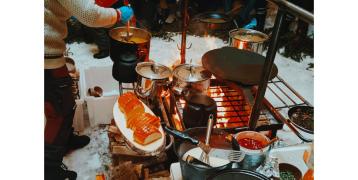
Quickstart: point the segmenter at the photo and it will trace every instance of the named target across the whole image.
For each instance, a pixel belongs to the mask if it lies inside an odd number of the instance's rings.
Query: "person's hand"
[[[133,9],[129,6],[123,6],[119,8],[118,7],[118,11],[122,12],[121,13],[121,22],[125,24],[126,23],[132,18],[133,14]]]

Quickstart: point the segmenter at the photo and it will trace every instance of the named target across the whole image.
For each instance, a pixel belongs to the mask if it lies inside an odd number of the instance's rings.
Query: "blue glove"
[[[129,6],[123,6],[117,9],[121,12],[121,22],[125,24],[126,23],[132,18],[133,14],[133,9]]]
[[[257,22],[256,18],[253,18],[250,22],[243,27],[243,29],[252,29],[256,27],[257,26]]]

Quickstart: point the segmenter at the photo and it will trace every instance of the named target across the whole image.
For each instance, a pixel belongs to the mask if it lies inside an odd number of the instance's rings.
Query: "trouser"
[[[72,80],[68,73],[67,67],[63,65],[63,67],[55,69],[45,69],[44,73],[45,81],[45,91],[44,107],[46,120],[45,131],[45,165],[49,164],[48,159],[59,161],[61,162],[64,154],[64,150],[73,131],[72,125],[73,123],[73,118],[75,110],[75,102],[72,93],[71,88]]]
[[[110,41],[107,28],[98,28],[88,27],[84,25],[83,24],[83,29],[84,29],[87,42],[91,42],[92,39],[94,42],[98,47],[99,51],[109,51],[110,43]]]

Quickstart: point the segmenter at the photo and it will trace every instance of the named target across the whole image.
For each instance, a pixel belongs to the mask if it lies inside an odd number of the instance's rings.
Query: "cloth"
[[[100,6],[103,7],[110,7],[117,2],[119,1],[117,0],[95,0],[95,3]]]
[[[73,16],[77,19],[82,23],[88,26],[93,27],[104,27],[113,25],[117,22],[120,17],[117,15],[118,11],[112,8],[107,8],[101,7],[95,4],[95,0],[45,0],[44,19],[44,30],[45,56],[62,55],[66,48],[65,43],[63,39],[67,36],[67,29],[66,20]],[[45,58],[44,66],[45,64],[45,69],[54,69],[62,67],[65,63],[65,57],[58,57],[60,58],[48,59]]]
[[[73,118],[75,110],[75,103],[74,98],[72,95],[72,88],[71,90],[72,81],[71,77],[70,77],[66,66],[65,65],[60,68],[54,69],[44,69],[45,85],[45,100],[44,102],[46,122],[45,129],[45,143],[62,147],[66,147],[69,138],[72,133]]]

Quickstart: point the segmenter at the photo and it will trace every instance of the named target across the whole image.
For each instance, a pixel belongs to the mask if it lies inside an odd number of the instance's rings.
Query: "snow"
[[[105,173],[103,174],[107,175],[108,169],[112,162],[108,146],[109,145],[109,141],[106,128],[94,127],[96,128],[89,128],[80,134],[89,135],[91,139],[90,144],[83,148],[72,152],[64,157],[64,162],[68,167],[69,169],[77,172],[78,180],[91,180],[95,179],[96,174]]]
[[[82,149],[73,152],[65,157],[64,162],[71,170],[75,170],[78,174],[78,180],[85,180],[94,179],[97,173],[105,173],[111,162],[108,145],[108,137],[105,129],[97,127],[93,128],[88,128],[81,134],[86,134],[91,137],[91,141],[89,145]],[[314,74],[313,70],[307,70],[308,64],[313,62],[313,58],[308,57],[299,63],[277,54],[276,57],[275,62],[279,70],[279,76],[281,77],[308,101],[312,104],[314,103],[313,94],[313,86]],[[151,39],[150,55],[150,59],[169,67],[179,63],[180,55],[180,51],[177,46],[180,47],[181,35],[176,35],[171,38],[175,41],[168,41],[155,37]],[[97,50],[96,44],[74,43],[72,44],[68,44],[67,46],[73,54],[69,55],[75,60],[77,69],[82,69],[90,67],[107,66],[111,66],[112,62],[109,57],[102,59],[94,59],[93,55]],[[229,45],[220,39],[213,37],[209,37],[205,38],[187,35],[187,45],[192,44],[192,47],[186,51],[187,64],[191,59],[193,64],[201,64],[201,56],[206,52],[213,49]],[[284,130],[279,132],[278,135],[294,143],[298,141],[296,137],[284,127]],[[277,101],[271,100],[275,103]],[[266,98],[272,98],[271,96]]]

